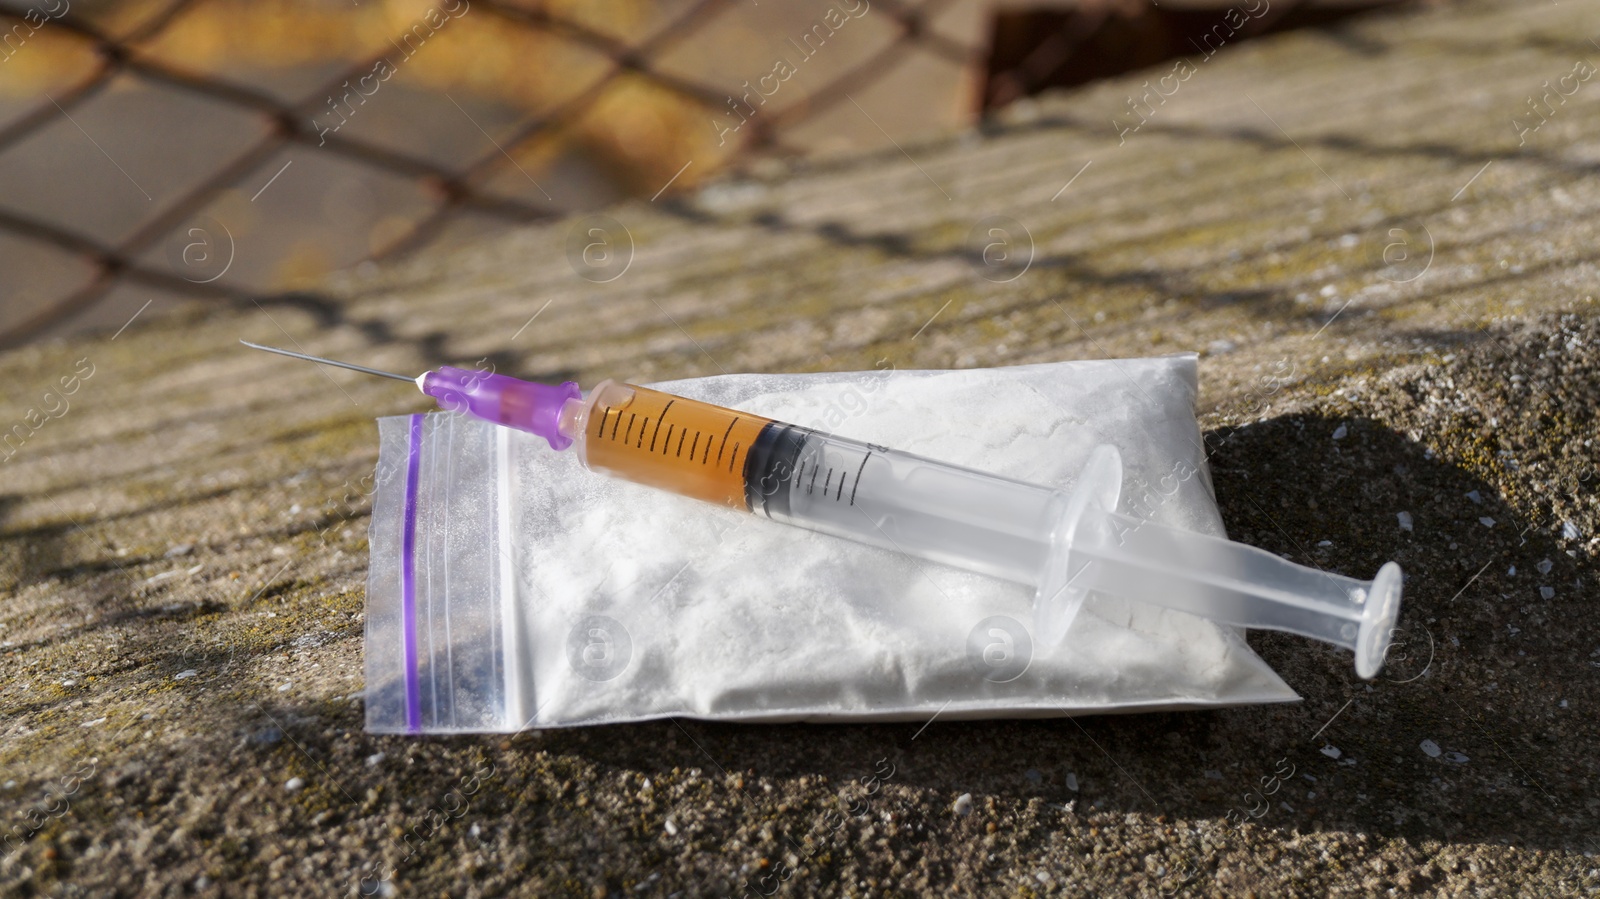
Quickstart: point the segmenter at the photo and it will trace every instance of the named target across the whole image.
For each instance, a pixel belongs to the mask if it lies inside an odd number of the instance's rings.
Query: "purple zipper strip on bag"
[[[415,615],[415,533],[420,460],[424,415],[416,414],[410,417],[409,444],[403,520],[401,579],[405,681],[407,730],[412,733],[421,733],[421,703],[417,659],[417,637]]]

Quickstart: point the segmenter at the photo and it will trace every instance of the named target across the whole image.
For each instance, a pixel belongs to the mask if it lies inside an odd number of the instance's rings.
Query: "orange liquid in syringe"
[[[601,391],[590,410],[585,438],[586,464],[593,469],[607,471],[625,479],[740,510],[749,510],[745,482],[745,460],[760,433],[773,420],[635,386],[618,384]]]

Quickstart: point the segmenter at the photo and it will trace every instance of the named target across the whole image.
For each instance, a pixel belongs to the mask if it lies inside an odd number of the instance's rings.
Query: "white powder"
[[[795,528],[585,471],[573,453],[555,454],[538,437],[501,430],[510,473],[509,564],[517,574],[505,607],[520,618],[505,715],[509,728],[685,715],[726,720],[958,718],[1068,714],[1126,708],[1171,709],[1298,699],[1232,628],[1172,611],[1100,597],[1091,598],[1059,649],[1032,648],[1032,589]],[[1074,362],[991,370],[802,375],[738,375],[661,384],[663,390],[1037,483],[1068,486],[1094,446],[1108,442],[1121,450],[1125,475],[1122,511],[1218,535],[1222,530],[1206,477],[1172,478],[1178,462],[1205,471],[1194,414],[1195,356],[1152,359]]]

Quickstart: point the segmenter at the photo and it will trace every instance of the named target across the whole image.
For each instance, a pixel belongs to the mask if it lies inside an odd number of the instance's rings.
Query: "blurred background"
[[[915,144],[979,124],[987,113],[1049,88],[1072,86],[1200,52],[1206,34],[1234,7],[1251,13],[1223,53],[1251,36],[1332,22],[1402,0],[1103,0],[1011,2],[988,0],[307,0],[0,0],[0,347],[88,329],[114,329],[142,311],[185,301],[246,302],[253,296],[310,290],[330,271],[375,264],[432,243],[467,241],[505,227],[636,198],[665,203],[732,168],[773,169],[843,153]]]

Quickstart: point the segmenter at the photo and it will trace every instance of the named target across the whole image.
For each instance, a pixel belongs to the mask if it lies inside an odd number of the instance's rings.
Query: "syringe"
[[[1373,678],[1381,667],[1400,605],[1402,578],[1398,564],[1387,562],[1370,582],[1300,566],[1257,548],[1116,513],[1121,487],[1121,459],[1114,446],[1097,447],[1070,491],[1035,485],[609,379],[584,394],[575,381],[551,385],[445,366],[416,378],[242,341],[255,349],[414,383],[444,408],[541,436],[557,451],[572,448],[591,470],[896,552],[1034,586],[1036,639],[1043,648],[1058,645],[1089,593],[1100,592],[1195,614],[1223,623],[1295,633],[1352,649],[1359,677]]]

